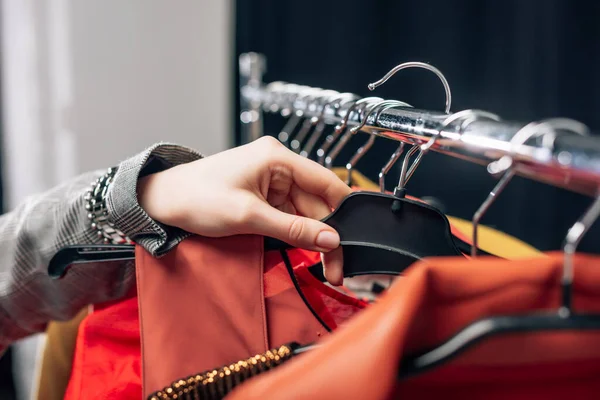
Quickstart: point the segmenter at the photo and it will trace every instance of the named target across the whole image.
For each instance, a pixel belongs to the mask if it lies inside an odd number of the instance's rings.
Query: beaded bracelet
[[[110,186],[118,168],[109,168],[105,174],[92,182],[91,186],[87,191],[85,196],[86,204],[86,209],[88,212],[88,218],[91,222],[91,228],[96,231],[99,238],[102,238],[105,244],[134,244],[128,237],[115,227],[113,223],[109,221],[108,212],[106,205],[106,197]]]

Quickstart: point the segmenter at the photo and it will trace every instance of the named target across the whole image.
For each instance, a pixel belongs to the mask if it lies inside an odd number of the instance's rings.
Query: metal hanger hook
[[[600,215],[600,191],[594,201],[579,220],[570,228],[566,236],[563,247],[564,257],[563,273],[561,282],[562,292],[562,306],[559,311],[559,316],[568,317],[572,311],[572,286],[574,275],[574,257],[576,250],[582,239]]]
[[[318,140],[321,136],[326,126],[325,121],[326,114],[328,109],[332,109],[334,114],[343,103],[356,99],[356,96],[350,93],[337,93],[337,95],[331,98],[322,106],[320,114],[315,120],[316,127],[299,154],[308,158]]]
[[[413,145],[410,149],[405,156],[402,164],[401,171],[397,187],[393,190],[395,195],[405,188],[407,180],[408,182],[407,175],[408,167],[410,159],[419,149],[419,145]]]
[[[339,92],[331,90],[320,90],[313,95],[307,98],[307,102],[304,113],[311,114],[315,112],[320,113],[325,103],[329,102],[331,98],[339,95]],[[301,128],[290,142],[290,148],[294,151],[298,153],[301,151],[301,145],[309,134],[311,129],[317,124],[319,118],[315,116],[311,118],[306,119]]]
[[[347,129],[330,153],[325,157],[325,164],[330,170],[332,167],[335,159],[354,134],[366,124],[366,118],[358,125],[358,129],[353,128]],[[369,97],[358,100],[348,112],[347,112],[345,120],[346,122],[345,126],[341,128],[340,133],[346,127],[351,113],[353,112],[359,115],[363,114],[368,107],[374,102],[380,102],[384,100],[379,97]]]
[[[496,175],[504,171],[504,174],[475,213],[472,220],[472,227],[473,231],[471,253],[471,257],[476,257],[478,246],[478,227],[481,220],[490,207],[499,195],[506,187],[515,174],[514,161],[511,156],[503,156],[498,160],[493,162],[488,165],[487,169],[490,174]],[[541,122],[531,122],[520,129],[512,138],[510,143],[513,154],[516,147],[523,144],[532,137],[542,134],[552,134],[553,130],[547,125],[543,127],[544,129],[539,130]]]
[[[572,132],[582,136],[589,136],[590,131],[588,127],[584,124],[578,121],[572,119],[564,118],[551,118],[543,121],[540,123],[550,125],[553,130],[554,131],[543,136],[542,141],[542,145],[549,150],[554,150],[556,142],[558,135],[555,130],[563,130]]]
[[[266,85],[264,92],[260,97],[260,103],[265,111],[276,112],[280,111],[281,104],[281,100],[285,89],[293,90],[289,85],[282,81],[275,81]]]
[[[454,113],[446,118],[437,132],[429,141],[421,146],[421,151],[427,152],[435,143],[440,137],[443,131],[451,124],[460,119],[464,119],[470,123],[476,120],[487,119],[496,121],[500,121],[500,117],[495,114],[486,111],[473,109],[467,109]],[[462,133],[468,124],[466,125],[463,123],[460,128],[459,132],[462,136]]]
[[[517,147],[523,145],[531,138],[537,136],[542,136],[542,144],[548,150],[553,150],[557,135],[556,130],[566,130],[586,137],[589,133],[587,126],[571,119],[561,118],[552,118],[536,122],[531,122],[518,131],[511,140],[511,154],[503,156],[498,160],[493,162],[488,165],[488,172],[496,176],[508,170],[514,163],[514,159],[512,155],[517,152]]]
[[[294,131],[300,123],[303,117],[305,110],[296,107],[296,111],[292,113],[288,121],[278,135],[279,139],[287,148]],[[297,93],[294,94],[290,100],[290,109],[295,109],[294,105],[297,101],[300,102],[310,98],[317,93],[322,91],[322,89],[304,86],[300,86]]]
[[[441,81],[445,91],[446,96],[445,107],[445,113],[447,114],[450,112],[452,99],[450,86],[447,80],[441,71],[435,67],[429,64],[421,62],[407,62],[398,65],[392,69],[380,79],[378,81],[368,84],[368,89],[372,91],[386,82],[395,74],[399,71],[404,69],[411,68],[418,68],[425,69],[434,73]]]
[[[494,114],[481,110],[467,109],[469,110],[464,110],[454,113],[446,118],[442,123],[437,133],[426,143],[419,147],[420,151],[415,160],[406,174],[401,186],[404,187],[413,175],[422,160],[423,157],[430,149],[440,137],[442,132],[449,126],[456,121],[462,119],[474,121],[483,119],[500,120],[500,117]],[[458,131],[461,136],[467,125],[463,123]],[[412,150],[413,154],[417,150]]]
[[[370,116],[374,113],[374,124],[376,124],[379,117],[383,111],[393,107],[412,107],[409,105],[401,101],[393,100],[384,100],[373,105],[365,112],[365,116],[361,124],[355,132],[363,128]],[[364,145],[360,147],[346,165],[347,173],[347,183],[349,186],[352,182],[352,172],[354,167],[372,146],[376,138],[375,134],[371,134],[368,140]]]
[[[317,151],[318,163],[325,166],[327,158],[326,155],[330,148],[340,136],[345,128],[346,128],[349,117],[352,112],[357,106],[360,103],[361,99],[356,100],[349,100],[354,103],[351,104],[339,123],[334,127],[334,132],[327,136],[325,140]]]
[[[381,170],[379,174],[379,187],[381,193],[385,193],[385,179],[387,174],[393,166],[401,156],[404,150],[405,144],[404,142],[401,142],[388,161]]]

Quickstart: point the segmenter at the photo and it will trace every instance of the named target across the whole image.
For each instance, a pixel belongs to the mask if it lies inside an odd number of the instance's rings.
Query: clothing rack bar
[[[257,139],[261,136],[263,131],[262,120],[262,115],[260,108],[261,105],[258,99],[243,95],[245,90],[255,90],[260,88],[262,84],[262,78],[266,69],[266,62],[263,55],[256,53],[244,53],[239,57],[240,85],[243,89],[240,96],[240,115],[242,131],[241,134],[243,142],[249,142]]]
[[[527,124],[518,122],[486,119],[473,120],[466,124],[463,117],[444,127],[444,121],[452,114],[406,107],[393,107],[381,112],[376,120],[372,112],[360,132],[413,145],[422,145],[436,138],[431,150],[480,164],[487,165],[504,157],[513,161],[514,170],[517,175],[587,195],[597,196],[600,183],[600,137],[591,134],[584,136],[569,130],[554,128],[551,135],[546,134],[534,135],[522,144],[514,140],[516,134]],[[314,88],[301,87],[309,96],[297,96],[299,86],[282,82],[274,82],[268,85],[258,84],[241,86],[241,96],[246,104],[252,104],[255,113],[263,111],[287,115],[295,112],[305,118],[320,117],[328,124],[339,124],[346,115],[354,102],[349,102],[337,108],[322,106],[328,100],[339,96],[339,92]],[[362,123],[363,113],[351,111],[347,120],[350,127]],[[246,118],[242,117],[242,126],[254,123]],[[390,148],[390,154],[395,150],[393,145]],[[255,129],[254,139],[259,135]],[[488,166],[488,171],[495,172]]]

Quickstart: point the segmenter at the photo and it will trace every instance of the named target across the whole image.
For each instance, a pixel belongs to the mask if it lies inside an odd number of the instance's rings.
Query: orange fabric
[[[419,376],[396,382],[397,361],[405,354],[414,354],[436,346],[476,320],[491,316],[555,311],[561,302],[559,285],[562,269],[562,254],[552,253],[549,257],[515,261],[481,258],[474,262],[458,258],[434,258],[411,266],[403,279],[399,280],[378,302],[328,338],[324,339],[320,348],[305,354],[272,372],[256,378],[239,387],[229,396],[228,400],[263,399],[378,399],[403,398],[434,399],[532,399],[597,398],[600,387],[600,332],[590,331],[568,332],[549,332],[507,335],[487,340],[448,363]],[[573,304],[576,311],[600,313],[600,257],[578,255],[576,261]]]
[[[139,295],[125,301],[96,307],[80,326],[71,378],[65,399],[139,399],[181,377],[243,358],[289,341],[314,342],[328,332],[311,314],[296,292],[279,253],[270,251],[263,255],[261,238],[247,236],[216,239],[193,237],[186,240],[167,256],[156,260],[139,247],[136,256]],[[299,284],[308,300],[329,327],[335,328],[367,304],[340,292],[314,279],[305,269],[319,260],[318,253],[295,249],[288,252]],[[144,356],[142,368],[140,342]]]
[[[314,318],[293,287],[284,288],[275,281],[264,284],[265,271],[282,279],[284,266],[279,253],[273,252],[263,254],[262,238],[255,236],[235,236],[218,239],[193,237],[184,241],[172,252],[160,259],[153,258],[139,247],[136,255],[142,348],[144,397],[182,377],[241,359],[291,341],[314,342],[328,331]],[[324,284],[309,286],[305,280],[301,280],[305,295],[328,325],[334,327],[345,318],[336,318],[335,313],[344,312],[344,317],[349,317],[360,308],[359,303],[354,303],[341,293],[328,293]],[[291,250],[290,260],[297,270],[307,267],[318,261],[318,254],[299,250]],[[331,307],[332,302],[340,306]]]
[[[253,354],[264,351],[268,345],[262,289],[263,259],[261,238],[252,236],[239,236],[221,239],[191,238],[179,244],[175,250],[159,259],[154,258],[140,247],[136,248],[136,264],[143,362],[143,378],[144,396],[167,385],[178,378],[206,369]]]

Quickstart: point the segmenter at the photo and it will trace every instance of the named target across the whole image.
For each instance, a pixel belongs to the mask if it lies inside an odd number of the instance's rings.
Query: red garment
[[[138,299],[135,292],[126,300],[94,307],[94,311],[80,325],[71,377],[65,399],[138,399],[143,398]],[[296,292],[279,252],[267,252],[264,256],[264,272],[262,276],[263,296],[257,291],[259,302],[264,304],[268,341],[262,345],[269,347],[296,340],[314,341],[327,332],[308,311]],[[185,241],[174,251],[171,260],[168,256],[159,261],[146,254],[138,256],[138,267],[150,269],[155,266],[164,271],[171,269],[184,270],[189,266],[206,280],[210,274],[211,284],[193,294],[204,293],[209,297],[198,296],[198,302],[222,299],[221,294],[229,298],[236,293],[232,280],[247,288],[252,286],[236,267],[242,267],[244,271],[260,277],[261,268],[251,265],[247,267],[219,262],[200,265],[193,259],[196,255],[209,262],[211,250],[227,249],[228,259],[252,247],[239,244],[249,239],[232,238],[218,239],[193,238]],[[295,249],[288,252],[290,259],[303,292],[312,306],[329,327],[333,328],[367,305],[363,302],[343,294],[315,279],[306,268],[319,260],[319,254]],[[195,346],[195,350],[206,354],[202,359],[194,358],[192,366],[185,373],[190,374],[249,356],[255,350],[264,350],[252,348],[252,340],[263,342],[263,334],[253,334],[237,325],[244,322],[238,314],[254,317],[255,313],[247,310],[235,310],[230,319],[231,326],[221,325],[218,330],[221,334]],[[171,309],[169,315],[177,319],[197,318],[193,323],[216,325],[219,321],[215,314],[227,314],[228,305],[224,304],[211,315],[203,314],[194,303],[194,313],[179,315],[177,309]],[[184,334],[181,340],[188,338],[195,343],[200,335],[189,334],[190,330],[182,330],[185,323],[171,324],[165,332],[171,332],[170,337],[161,339],[165,352],[178,336],[173,331]],[[218,295],[210,289],[224,289]],[[250,258],[235,258],[247,262]],[[218,271],[230,271],[233,276]],[[164,385],[170,384],[172,379],[164,381]],[[249,303],[247,299],[240,299],[242,303]],[[237,336],[235,340],[227,334]],[[157,362],[170,362],[165,359]],[[189,262],[181,261],[187,257]],[[173,379],[181,377],[176,374]],[[150,387],[154,390],[160,387]]]
[[[134,296],[122,301],[95,306],[93,312],[83,320],[79,328],[71,375],[64,399],[140,399],[142,395],[141,388],[141,368],[140,337],[137,298]]]
[[[451,361],[420,375],[397,382],[397,366],[403,355],[419,353],[437,346],[473,322],[491,316],[557,312],[560,303],[563,254],[553,253],[548,257],[511,261],[484,257],[471,261],[458,258],[433,258],[410,267],[405,274],[379,301],[322,342],[320,348],[304,354],[269,373],[257,377],[238,387],[227,399],[234,400],[258,399],[315,400],[344,399],[461,399],[512,399],[519,400],[542,399],[597,399],[600,392],[600,331],[588,330],[506,334],[481,342]],[[573,309],[580,313],[600,314],[600,257],[579,255],[575,259],[573,294]]]
[[[96,308],[80,327],[72,375],[65,399],[139,398],[149,393],[162,388],[178,378],[238,360],[288,342],[310,343],[327,334],[327,330],[314,318],[294,288],[278,252],[263,254],[261,237],[237,236],[228,238],[214,239],[195,237],[186,240],[163,258],[155,259],[139,248],[136,257],[138,276],[138,304],[133,299]],[[315,281],[305,268],[319,261],[319,254],[295,249],[288,253],[305,295],[322,320],[333,330],[367,304]],[[142,344],[144,364],[140,363],[140,340]],[[123,388],[128,388],[121,397],[114,395]]]

